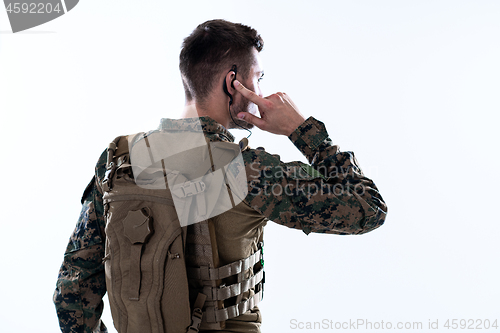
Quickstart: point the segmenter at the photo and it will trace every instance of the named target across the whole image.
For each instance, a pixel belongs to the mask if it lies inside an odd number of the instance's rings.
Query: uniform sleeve
[[[82,209],[74,231],[70,238],[59,273],[53,299],[56,309],[61,331],[74,333],[107,332],[106,328],[100,319],[103,308],[103,303],[102,299],[106,292],[104,268],[102,261],[104,254],[104,244],[105,236],[104,232],[105,222],[103,216],[103,210],[102,193],[95,175],[87,187],[82,198]],[[96,168],[96,175],[103,170],[102,156]]]
[[[305,233],[362,234],[375,229],[383,224],[387,213],[387,208],[377,188],[372,180],[364,176],[357,163],[353,152],[341,152],[338,146],[333,145],[323,123],[310,117],[288,137],[306,157],[310,164],[299,162],[283,163],[278,155],[270,155],[261,148],[247,150],[243,152],[249,188],[249,192],[245,199],[246,203],[274,222],[293,228],[302,229]]]

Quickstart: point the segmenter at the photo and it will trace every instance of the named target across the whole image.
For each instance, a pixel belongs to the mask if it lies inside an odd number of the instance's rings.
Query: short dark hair
[[[264,41],[254,28],[244,25],[219,19],[207,21],[201,24],[183,41],[179,64],[187,100],[196,99],[198,103],[203,103],[216,84],[221,71],[225,70],[230,71],[232,65],[237,65],[239,74],[245,79],[248,75],[252,65],[251,60],[252,47],[259,52],[263,49]]]

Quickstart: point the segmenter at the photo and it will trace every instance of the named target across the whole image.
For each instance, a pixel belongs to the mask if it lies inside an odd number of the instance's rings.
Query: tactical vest
[[[148,135],[140,133],[133,136],[118,137],[108,146],[106,172],[102,183],[104,207],[106,222],[105,266],[106,284],[114,325],[119,333],[158,333],[197,332],[201,330],[219,330],[224,328],[225,320],[237,317],[255,306],[262,298],[264,277],[262,244],[258,244],[260,249],[246,258],[220,266],[213,220],[209,218],[193,223],[187,223],[194,216],[208,216],[214,205],[206,200],[207,193],[221,196],[214,188],[217,167],[214,161],[216,154],[219,164],[232,160],[243,146],[225,142],[216,149],[210,142],[199,151],[189,151],[181,158],[196,156],[204,149],[209,152],[194,168],[197,174],[207,175],[202,180],[194,181],[175,166],[179,159],[151,161],[150,166],[134,167],[132,147],[146,143],[148,153],[153,156]],[[220,191],[227,191],[233,207],[239,202],[233,194],[237,192],[228,185],[229,173],[228,169],[223,174],[224,183]],[[256,291],[249,299],[242,300],[241,295],[252,288]],[[185,207],[195,207],[195,211],[180,212],[181,203]],[[245,271],[253,269],[253,275],[245,280]]]

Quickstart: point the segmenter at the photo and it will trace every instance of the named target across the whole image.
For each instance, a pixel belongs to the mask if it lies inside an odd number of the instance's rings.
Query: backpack
[[[242,201],[247,192],[238,190],[236,183],[246,186],[246,176],[239,173],[243,164],[241,157],[239,145],[226,142],[208,142],[206,147],[200,146],[166,159],[154,157],[154,139],[166,140],[156,132],[118,137],[108,146],[106,172],[102,182],[106,237],[104,262],[107,289],[114,325],[119,333],[132,333],[197,332],[201,329],[218,330],[223,329],[227,319],[236,317],[254,307],[262,298],[263,271],[262,266],[251,279],[245,280],[241,278],[244,271],[259,263],[263,266],[263,250],[256,252],[249,257],[220,267],[212,217]],[[235,297],[256,286],[255,296],[224,309],[224,299]],[[190,169],[184,174],[178,166],[179,160],[201,157],[198,163],[189,163]],[[222,285],[223,278],[238,274],[238,283],[228,286]],[[222,206],[207,199],[208,193],[217,198],[225,196],[229,198]],[[147,163],[133,163],[146,157]],[[217,175],[219,168],[223,176]]]

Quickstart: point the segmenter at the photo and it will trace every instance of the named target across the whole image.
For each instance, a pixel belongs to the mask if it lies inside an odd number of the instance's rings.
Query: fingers
[[[242,119],[248,123],[252,124],[256,126],[261,129],[265,129],[262,127],[265,127],[265,122],[263,119],[253,115],[247,112],[241,112],[236,116],[240,119]]]
[[[247,112],[239,112],[237,116],[250,124],[252,124],[265,131],[276,134],[289,135],[301,124],[306,120],[300,113],[295,105],[288,95],[282,92],[276,93],[263,98],[245,87],[237,79],[234,82],[235,89],[245,98],[258,106],[260,117],[255,116]]]
[[[259,106],[266,106],[267,101],[263,98],[259,96],[252,91],[243,86],[243,84],[237,80],[235,80],[234,83],[236,90],[249,100]]]

